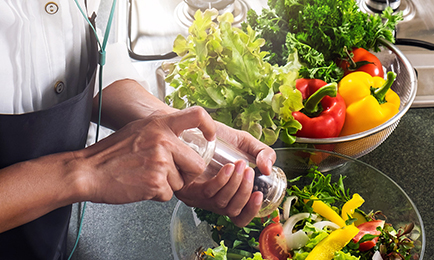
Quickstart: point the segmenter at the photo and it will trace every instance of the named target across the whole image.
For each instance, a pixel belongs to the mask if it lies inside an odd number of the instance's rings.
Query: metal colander
[[[413,67],[405,56],[396,46],[385,40],[381,40],[382,46],[380,52],[374,53],[382,63],[383,67],[386,71],[391,71],[396,72],[397,76],[391,88],[399,95],[401,103],[398,113],[390,119],[381,125],[363,132],[351,135],[333,138],[314,138],[296,137],[296,145],[312,147],[318,149],[330,151],[356,158],[362,157],[376,148],[391,134],[398,124],[400,119],[408,110],[412,104],[416,96],[417,84],[416,74]],[[157,71],[157,78],[159,89],[164,91],[163,95],[171,93],[167,91],[168,84],[163,80],[168,72],[160,66]],[[279,139],[273,148],[285,146]]]
[[[385,123],[369,130],[359,133],[351,135],[333,138],[325,138],[321,139],[313,138],[305,138],[297,137],[296,143],[301,144],[313,145],[319,149],[329,150],[355,158],[358,158],[370,152],[380,145],[393,131],[397,126],[401,117],[407,112],[415,99],[417,87],[417,79],[414,69],[408,60],[398,48],[389,42],[382,40],[382,50],[374,54],[378,57],[386,71],[394,71],[397,75],[396,79],[391,88],[399,95],[401,102],[399,112]]]

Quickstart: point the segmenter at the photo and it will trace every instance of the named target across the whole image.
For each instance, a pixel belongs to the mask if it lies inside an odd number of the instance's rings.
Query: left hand
[[[234,224],[241,227],[247,225],[258,213],[262,203],[263,196],[261,192],[256,192],[252,193],[254,178],[254,172],[252,168],[246,167],[246,163],[240,160],[232,164],[228,164],[221,168],[218,174],[210,178],[205,173],[198,177],[193,181],[175,193],[177,197],[189,206],[205,209],[221,215],[226,215],[230,217]],[[256,158],[256,163],[260,171],[268,176],[271,172],[271,167],[274,163],[275,159],[275,152],[268,146],[259,141],[246,132],[233,129],[217,122],[217,135],[221,138]]]

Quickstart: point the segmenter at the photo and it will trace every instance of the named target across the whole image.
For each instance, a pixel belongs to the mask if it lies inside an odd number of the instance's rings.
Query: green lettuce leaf
[[[225,246],[224,241],[220,241],[220,246],[213,248],[208,248],[203,257],[204,260],[224,260],[231,259],[252,260],[264,260],[262,257],[261,253],[257,252],[253,254],[253,257],[243,257],[240,255],[232,253],[232,254],[229,258],[228,255],[228,248]]]
[[[336,260],[357,260],[361,258],[359,257],[352,256],[350,253],[345,253],[341,251],[337,251],[339,252],[336,252],[333,259]]]
[[[220,241],[220,246],[213,248],[208,248],[206,252],[205,251],[205,255],[204,259],[206,260],[210,259],[221,260],[227,260],[227,250],[228,248],[224,245],[224,241]]]
[[[294,87],[301,65],[295,54],[288,59],[288,63],[284,66],[272,65],[263,59],[268,53],[261,51],[261,47],[265,45],[265,40],[257,37],[257,33],[251,27],[246,27],[245,31],[232,26],[234,17],[230,12],[219,16],[217,10],[206,10],[205,12],[197,11],[195,15],[195,20],[189,29],[189,35],[185,38],[179,35],[174,42],[173,51],[183,58],[179,61],[169,66],[169,73],[165,80],[175,89],[171,94],[166,97],[166,102],[176,108],[182,109],[191,106],[201,106],[208,110],[214,119],[227,125],[250,133],[256,138],[269,145],[273,145],[284,130],[287,142],[292,143],[295,139],[292,135],[302,127],[292,116],[292,112],[300,110],[303,106],[301,93]],[[216,17],[218,22],[214,22]]]

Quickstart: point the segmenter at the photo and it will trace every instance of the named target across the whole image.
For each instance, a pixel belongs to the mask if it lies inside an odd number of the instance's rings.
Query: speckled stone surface
[[[434,217],[434,113],[434,108],[411,108],[403,117],[395,130],[380,146],[370,153],[359,159],[375,167],[383,172],[393,179],[408,195],[415,204],[421,215],[425,227],[426,241],[425,259],[434,259],[434,225],[433,223]]]
[[[105,205],[88,203],[84,220],[82,235],[73,259],[106,260],[115,259],[119,260],[128,259],[146,259],[155,260],[173,259],[170,241],[170,218],[176,203],[176,198],[166,203],[154,202],[150,201],[123,205]],[[375,150],[359,159],[379,169],[389,176],[403,188],[415,204],[420,212],[425,227],[426,243],[425,259],[431,259],[434,254],[434,225],[432,221],[434,217],[434,127],[434,108],[414,108],[409,110],[401,120],[394,132]],[[74,205],[74,210],[69,238],[69,248],[71,248],[76,236],[77,229],[78,205]]]
[[[107,260],[113,259],[120,260],[126,259],[157,260],[174,259],[171,252],[170,235],[170,224],[171,216],[177,200],[173,198],[170,202],[164,203],[149,201],[124,205],[110,205],[87,203],[81,236],[76,250],[72,259]],[[70,252],[77,234],[78,205],[74,205],[74,209],[70,228],[68,246]]]

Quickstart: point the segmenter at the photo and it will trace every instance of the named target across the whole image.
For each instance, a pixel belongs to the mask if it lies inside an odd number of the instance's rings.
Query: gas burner
[[[403,21],[408,21],[414,18],[416,14],[416,10],[414,5],[412,1],[406,0],[359,0],[359,6],[362,11],[370,14],[381,13],[389,4],[395,12],[402,11],[403,13]]]
[[[187,10],[191,17],[194,17],[196,11],[200,9],[203,13],[206,9],[211,9],[213,8],[219,10],[219,13],[222,14],[226,12],[233,12],[234,10],[234,0],[184,0],[183,2],[188,6],[188,10]]]
[[[185,0],[178,4],[175,10],[175,15],[178,23],[182,26],[187,28],[191,26],[194,20],[194,15],[198,9],[203,11],[209,8],[214,8],[218,10],[220,15],[221,14],[228,12],[230,12],[233,14],[234,18],[233,26],[240,27],[241,23],[245,21],[247,15],[247,11],[250,9],[248,5],[244,0],[222,1],[214,1],[214,3],[209,2],[207,3],[200,3],[205,1],[191,1]]]
[[[375,12],[381,13],[383,11],[389,6],[395,11],[398,9],[401,3],[401,0],[365,0],[364,2],[368,8]]]

